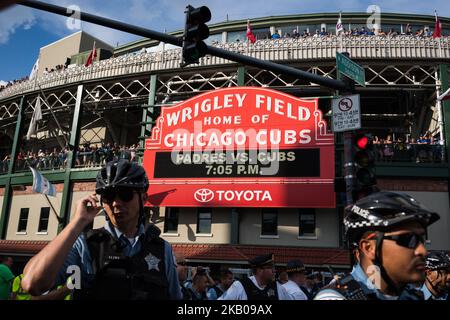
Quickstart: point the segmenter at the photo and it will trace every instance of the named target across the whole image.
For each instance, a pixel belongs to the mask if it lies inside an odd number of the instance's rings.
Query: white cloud
[[[36,21],[31,9],[26,8],[24,7],[14,6],[0,13],[0,44],[4,44],[8,42],[10,38],[15,32],[19,28],[29,29]]]
[[[429,2],[414,0],[380,0],[374,3],[372,1],[344,0],[338,2],[334,0],[304,0],[300,1],[284,0],[269,1],[257,0],[252,1],[232,0],[169,0],[130,0],[126,1],[118,0],[47,0],[47,2],[63,6],[78,5],[83,12],[90,13],[158,31],[175,31],[183,28],[185,7],[189,4],[195,6],[206,5],[211,9],[212,15],[211,23],[226,21],[227,17],[231,20],[281,15],[320,12],[337,12],[341,10],[345,12],[365,12],[367,7],[372,4],[378,4],[383,12],[418,13],[432,15],[435,8],[439,10],[439,16],[450,16],[450,3],[446,0],[435,0],[432,8]],[[74,32],[76,30],[69,30],[66,25],[67,18],[53,14],[16,6],[10,9],[0,13],[0,43],[5,43],[16,30],[21,27],[27,29],[38,23],[44,30],[62,37]],[[120,44],[137,39],[137,36],[88,23],[82,22],[82,29],[103,40],[113,45]]]

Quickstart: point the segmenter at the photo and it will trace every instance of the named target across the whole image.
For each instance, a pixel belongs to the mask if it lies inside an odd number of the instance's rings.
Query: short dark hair
[[[229,275],[233,276],[233,273],[229,270],[224,270],[222,271],[221,271],[220,275],[220,279],[226,279]]]
[[[207,278],[206,274],[204,273],[196,273],[192,280],[193,284],[199,283],[198,282],[200,278],[200,277],[204,277]]]

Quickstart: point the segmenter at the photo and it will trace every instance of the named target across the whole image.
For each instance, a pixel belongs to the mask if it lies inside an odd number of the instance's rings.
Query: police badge
[[[158,265],[160,261],[160,259],[159,259],[150,253],[149,255],[145,257],[145,261],[147,262],[148,266],[148,270],[156,269],[154,270],[159,271],[160,271]]]

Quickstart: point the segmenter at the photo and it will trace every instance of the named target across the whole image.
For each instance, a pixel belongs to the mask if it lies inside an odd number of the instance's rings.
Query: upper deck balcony
[[[393,37],[381,36],[351,36],[341,37],[337,36],[259,40],[252,45],[245,42],[233,42],[213,44],[214,46],[260,59],[279,62],[308,61],[334,61],[337,51],[345,51],[350,53],[352,59],[388,61],[409,61],[413,60],[440,61],[450,58],[450,41],[448,36],[438,39],[430,37],[420,37],[403,35]],[[176,70],[180,68],[180,58],[181,50],[177,48],[155,52],[146,52],[123,55],[94,63],[91,67],[77,66],[61,71],[56,71],[35,79],[24,81],[8,87],[0,91],[0,101],[13,96],[37,90],[86,81],[94,81],[108,78],[138,75],[144,73],[152,73],[160,71]],[[232,62],[218,57],[206,56],[200,60],[200,66],[208,68],[214,66],[231,64]],[[184,70],[195,68],[195,64]]]

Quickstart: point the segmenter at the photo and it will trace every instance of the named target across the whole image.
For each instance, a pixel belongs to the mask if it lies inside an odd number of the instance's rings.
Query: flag
[[[97,57],[97,53],[95,41],[94,42],[93,49],[89,55],[87,60],[85,64],[85,67],[87,67],[91,65],[96,58]]]
[[[247,22],[247,30],[246,35],[248,39],[251,43],[255,43],[256,42],[256,38],[254,34],[253,33],[250,23],[249,19]]]
[[[39,62],[39,56],[38,58],[33,66],[33,67],[30,73],[29,77],[30,81],[32,78],[33,80],[36,75],[37,75]]]
[[[48,181],[39,171],[35,169],[30,167],[31,172],[32,170],[33,176],[33,182],[32,191],[38,193],[45,194],[51,196],[56,197],[56,191],[55,186]]]
[[[433,38],[440,38],[442,35],[442,27],[441,23],[438,18],[437,13],[435,10],[435,26],[433,34]]]
[[[443,101],[448,100],[450,99],[450,88],[448,89],[444,92],[444,93],[437,97],[438,102],[439,101]]]
[[[28,141],[31,137],[31,135],[36,134],[37,132],[37,122],[40,120],[42,120],[42,114],[41,105],[40,96],[38,96],[36,102],[35,108],[33,113],[28,131],[26,137]]]
[[[340,32],[344,31],[344,30],[341,19],[341,12],[339,15],[339,18],[336,24],[336,35],[339,35]]]

